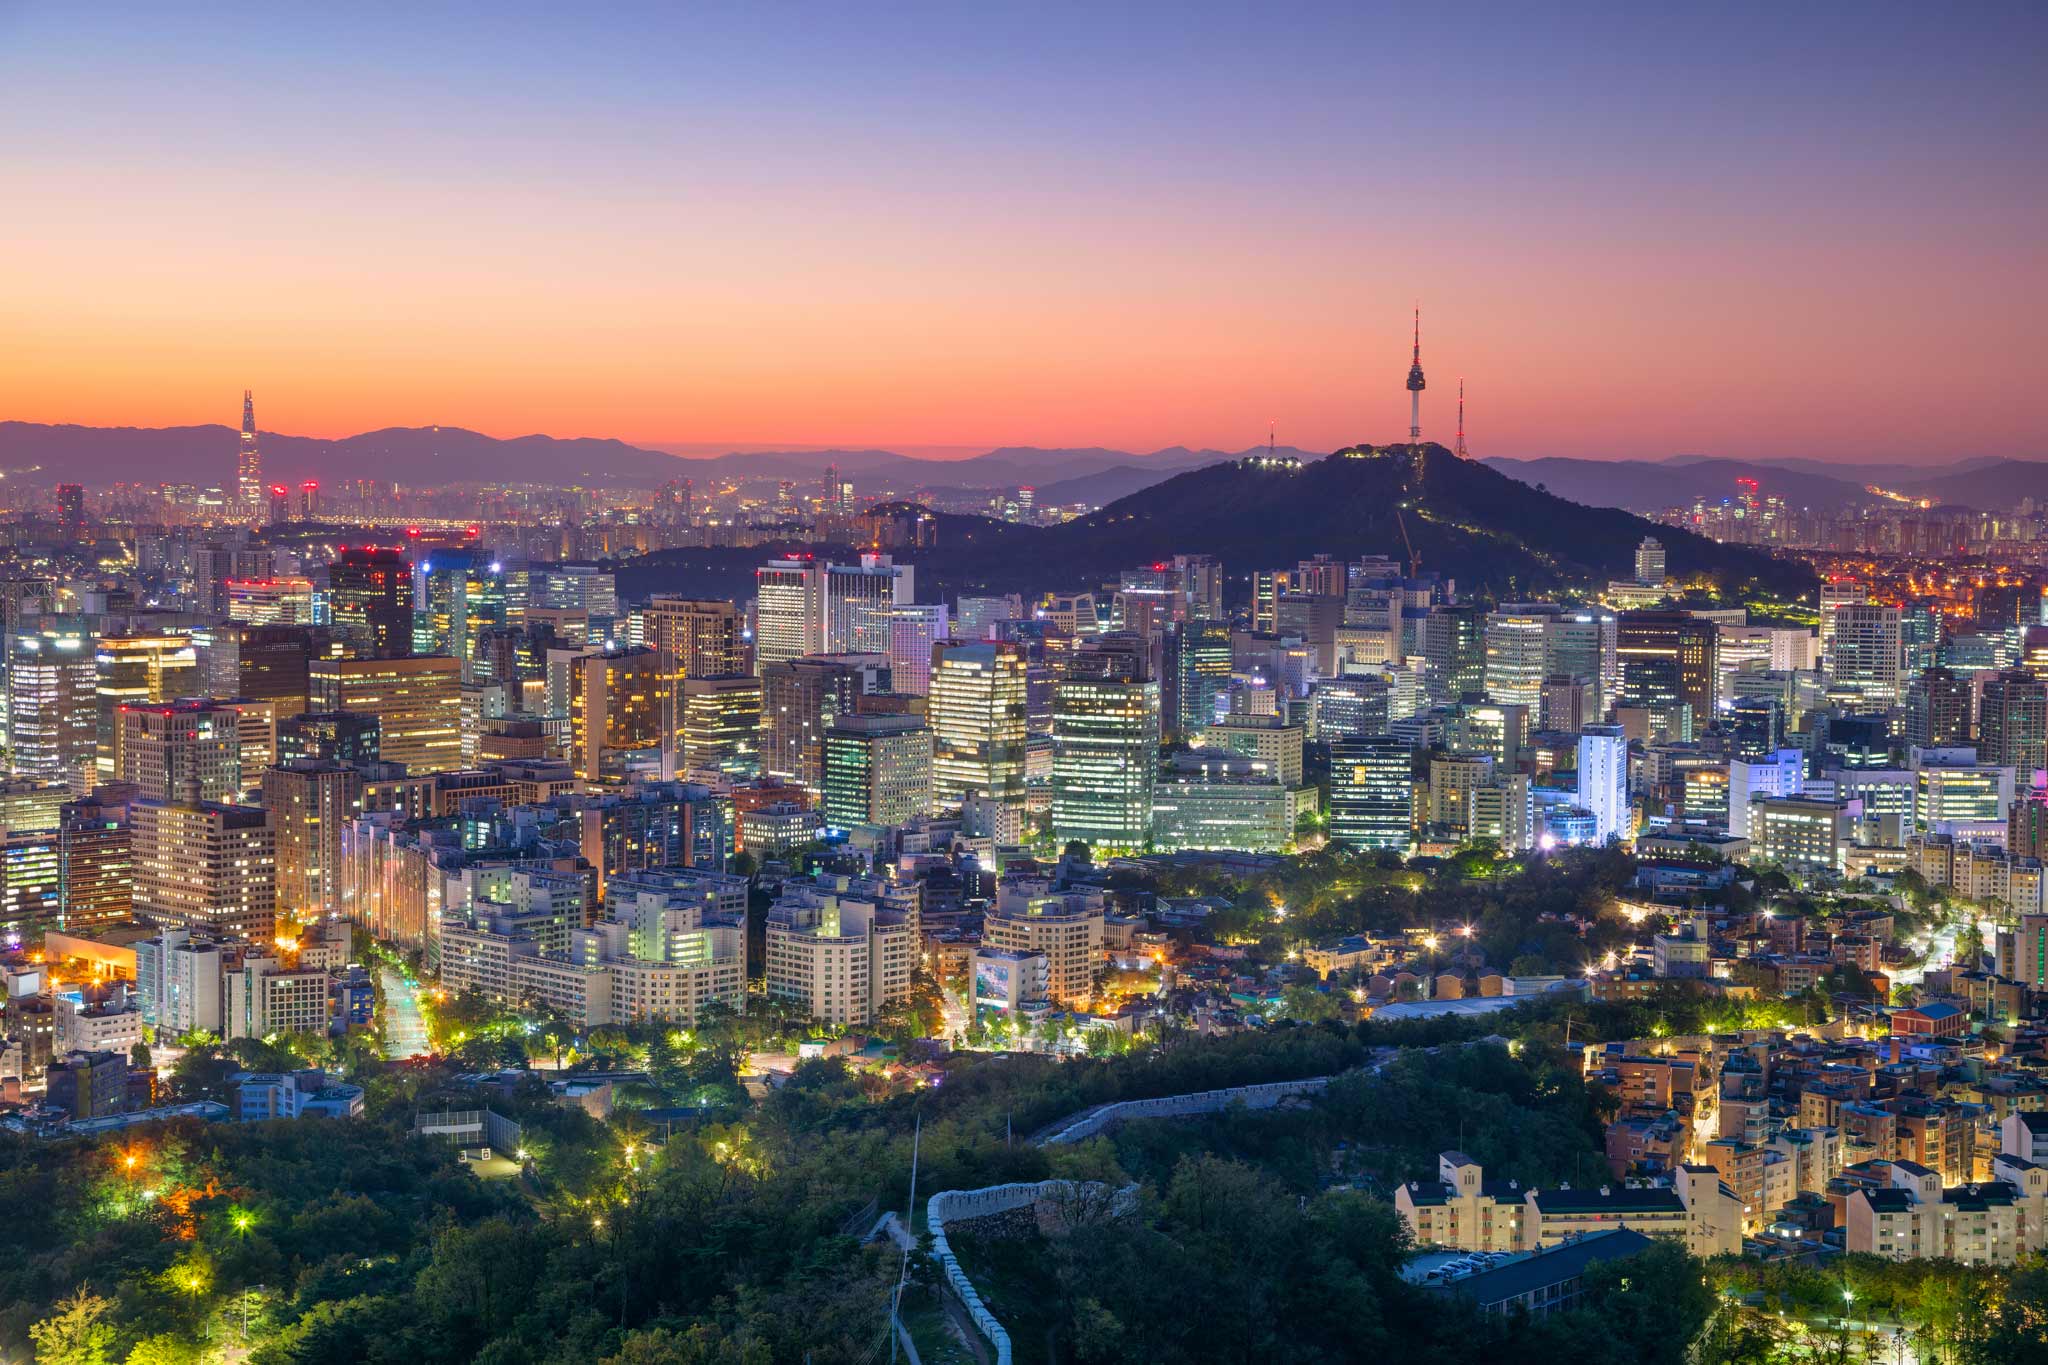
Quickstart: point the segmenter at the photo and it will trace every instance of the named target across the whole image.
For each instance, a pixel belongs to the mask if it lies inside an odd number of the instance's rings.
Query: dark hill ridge
[[[1409,446],[1357,447],[1296,468],[1266,467],[1249,460],[1190,471],[1046,533],[1051,561],[1110,571],[1193,549],[1219,556],[1232,573],[1288,565],[1321,551],[1344,557],[1375,553],[1404,556],[1397,506],[1408,501],[1407,531],[1426,568],[1440,569],[1468,587],[1496,593],[1583,585],[1632,573],[1635,547],[1646,534],[1663,541],[1674,577],[1708,576],[1727,590],[1751,581],[1783,591],[1810,587],[1812,575],[1801,566],[1655,524],[1619,510],[1588,507],[1531,488],[1479,463],[1459,460],[1441,445],[1425,444],[1420,480],[1413,479]]]
[[[1585,587],[1632,574],[1636,547],[1646,534],[1662,541],[1674,577],[1706,577],[1731,594],[1755,587],[1786,597],[1814,591],[1814,576],[1802,565],[1643,520],[1623,511],[1582,506],[1531,488],[1477,462],[1459,461],[1444,447],[1428,444],[1418,481],[1406,446],[1363,447],[1290,468],[1240,460],[1184,472],[1075,521],[1042,530],[960,515],[940,517],[938,545],[898,556],[919,566],[919,596],[926,601],[959,593],[1086,589],[1114,578],[1121,570],[1188,552],[1215,554],[1236,586],[1253,569],[1286,567],[1319,552],[1350,559],[1367,554],[1405,555],[1396,509],[1406,501],[1408,531],[1425,567],[1454,576],[1462,592],[1496,596]],[[759,563],[759,552],[672,551],[627,564],[619,586],[628,593],[658,589],[688,591],[738,582],[735,573]]]

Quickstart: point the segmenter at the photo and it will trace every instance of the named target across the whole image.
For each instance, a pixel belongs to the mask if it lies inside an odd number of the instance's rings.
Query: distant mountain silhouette
[[[1557,458],[1532,460],[1486,459],[1482,463],[1525,484],[1542,486],[1561,497],[1590,506],[1618,507],[1637,512],[1650,512],[1703,500],[1713,503],[1738,496],[1737,478],[1755,478],[1762,497],[1777,496],[1792,506],[1834,509],[1878,502],[1853,475],[1840,477],[1776,466],[1702,457],[1679,457],[1669,461],[1603,461]]]
[[[2015,507],[2021,499],[2031,497],[2038,504],[2048,504],[2048,462],[2004,460],[1944,472],[1921,470],[1918,477],[1897,480],[1897,490],[1914,495],[1933,498],[1936,502],[2000,512]]]
[[[1106,501],[1187,468],[1234,458],[1237,453],[1174,447],[1142,454],[1101,448],[1051,449],[1008,447],[961,460],[930,460],[878,449],[730,453],[711,457],[672,455],[611,439],[532,436],[502,439],[457,427],[387,428],[332,440],[263,432],[265,476],[280,481],[368,478],[422,485],[487,481],[650,486],[672,478],[816,479],[831,465],[856,482],[885,480],[900,487],[1000,487],[1068,485],[1118,469],[1119,475],[1098,486],[1061,487],[1053,505]],[[186,482],[218,487],[232,480],[238,432],[224,424],[165,428],[116,428],[0,422],[0,469],[40,468],[51,483],[58,469],[82,474],[96,482]]]

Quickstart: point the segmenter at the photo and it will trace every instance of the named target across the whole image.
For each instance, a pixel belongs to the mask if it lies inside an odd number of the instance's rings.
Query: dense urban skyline
[[[12,205],[0,246],[34,265],[11,291],[0,417],[116,426],[220,421],[221,395],[257,387],[275,429],[328,437],[391,425],[454,424],[497,434],[593,435],[695,451],[768,446],[886,446],[948,456],[1001,445],[1245,448],[1268,431],[1305,450],[1397,436],[1408,424],[1399,379],[1410,306],[1424,306],[1425,434],[1449,436],[1455,380],[1470,382],[1474,452],[1518,456],[1948,459],[2039,454],[2048,416],[2031,373],[2044,274],[2039,250],[2042,16],[2018,6],[1955,20],[1897,6],[1706,16],[1607,14],[1573,23],[1492,8],[1433,17],[1310,9],[1265,18],[1220,11],[1003,13],[918,7],[772,23],[656,9],[360,16],[104,9],[87,15],[27,4],[0,12],[0,107],[21,136],[0,153]]]
[[[1859,8],[1677,12],[1049,6],[57,9],[0,3],[0,248],[14,267],[0,322],[0,1360],[52,1365],[950,1365],[1418,1361],[1456,1365],[2040,1365],[2048,1338],[2048,463],[2040,383],[2043,14]]]

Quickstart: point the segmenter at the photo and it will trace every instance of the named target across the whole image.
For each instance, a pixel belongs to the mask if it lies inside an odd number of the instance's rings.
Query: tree
[[[104,1320],[115,1305],[110,1301],[82,1287],[55,1304],[56,1313],[32,1325],[28,1330],[35,1345],[37,1365],[107,1365],[110,1350],[116,1334],[114,1326]]]
[[[153,1069],[152,1053],[148,1043],[139,1040],[132,1047],[130,1053],[130,1065],[139,1070],[148,1070]]]
[[[173,1334],[163,1333],[141,1338],[126,1356],[124,1365],[197,1365],[201,1358],[201,1350],[197,1345]]]

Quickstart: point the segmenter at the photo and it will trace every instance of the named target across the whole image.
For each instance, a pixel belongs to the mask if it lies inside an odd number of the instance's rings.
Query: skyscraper
[[[384,660],[323,658],[312,663],[309,674],[310,710],[320,713],[346,711],[373,715],[378,719],[380,752],[383,761],[404,763],[414,775],[455,769],[461,765],[461,714],[459,666],[455,659],[435,654]]]
[[[1542,684],[1546,675],[1548,626],[1561,612],[1553,603],[1503,603],[1484,619],[1485,694],[1496,703],[1525,705],[1533,710],[1540,705]]]
[[[1579,736],[1577,766],[1577,804],[1593,816],[1593,840],[1602,845],[1613,839],[1629,837],[1634,831],[1628,796],[1628,741],[1621,727],[1612,725],[1590,726]]]
[[[814,794],[823,791],[823,736],[842,714],[852,714],[859,695],[888,690],[887,656],[879,654],[813,655],[766,664],[761,671],[762,697],[760,758],[762,773],[798,783]]]
[[[889,653],[893,612],[896,607],[913,603],[914,570],[909,565],[896,565],[888,554],[864,554],[857,565],[827,564],[824,571],[824,617],[822,653]]]
[[[1693,724],[1703,727],[1716,711],[1718,630],[1714,624],[1683,611],[1634,611],[1622,613],[1618,620],[1616,649],[1621,674],[1618,704],[1644,708],[1675,733],[1678,706],[1689,706]]]
[[[854,714],[840,714],[823,735],[823,815],[829,824],[842,827],[856,825],[894,826],[929,812],[931,808],[933,741],[930,729],[920,717],[904,714]]]
[[[51,783],[68,783],[81,795],[93,783],[97,740],[96,662],[91,637],[83,627],[64,624],[61,618],[44,618],[36,633],[15,633],[7,641],[7,678],[9,767],[12,774]]]
[[[2048,683],[2026,669],[2008,669],[1983,684],[1979,733],[1980,757],[1984,763],[2013,767],[2020,787],[2030,786],[2034,772],[2048,767]]]
[[[670,655],[676,675],[683,678],[710,678],[748,672],[749,659],[740,612],[730,601],[693,599],[656,594],[642,613],[642,643]]]
[[[1233,669],[1233,653],[1230,628],[1225,620],[1196,617],[1178,623],[1165,637],[1165,663],[1162,681],[1162,726],[1171,737],[1182,738],[1198,735],[1216,720],[1217,698],[1228,691]]]
[[[1022,647],[1013,643],[946,641],[934,646],[928,712],[935,739],[934,800],[940,806],[957,806],[965,795],[976,792],[1005,804],[1023,803],[1027,735],[1025,662]]]
[[[571,660],[568,695],[572,764],[578,777],[587,782],[614,781],[624,776],[629,756],[659,754],[653,761],[663,777],[673,774],[672,679],[663,668],[663,656],[653,649],[639,647],[620,651],[593,648]]]
[[[1884,708],[1898,703],[1902,694],[1903,652],[1900,611],[1896,606],[1861,603],[1839,606],[1834,613],[1834,626],[1828,660],[1831,681],[1838,690],[1852,694],[1863,702]]]
[[[266,489],[262,479],[262,465],[253,407],[253,390],[245,390],[244,405],[238,448],[236,487],[240,512],[250,520],[260,520],[264,515],[266,504]]]
[[[807,555],[773,560],[756,572],[756,594],[754,647],[756,672],[762,672],[772,664],[824,650],[824,604],[823,567]]]
[[[894,691],[922,697],[928,693],[933,644],[949,637],[948,609],[941,604],[893,603],[888,610],[889,643],[888,650]]]
[[[1158,683],[1147,676],[1144,641],[1108,637],[1076,653],[1054,691],[1051,823],[1055,841],[1081,840],[1097,850],[1126,851],[1142,849],[1149,835],[1152,797],[1159,763],[1160,711]]]
[[[420,565],[422,612],[416,623],[414,650],[423,654],[444,654],[459,660],[465,681],[473,674],[475,643],[484,631],[509,624],[508,584],[502,564],[480,549],[436,549]]]
[[[339,557],[328,566],[328,603],[332,625],[349,638],[358,654],[378,658],[402,657],[413,652],[413,579],[411,566],[404,554],[395,548],[366,546],[344,547]]]
[[[123,705],[163,702],[204,692],[196,644],[190,635],[165,631],[102,637],[96,651],[97,777],[100,782],[112,781],[116,775],[120,709]]]
[[[59,483],[56,488],[55,498],[56,520],[60,535],[74,539],[84,539],[86,528],[83,487],[76,483]]]
[[[1336,739],[1330,745],[1329,839],[1334,843],[1349,848],[1380,848],[1405,853],[1413,844],[1413,783],[1410,770],[1411,750],[1406,741],[1387,736],[1359,736]]]
[[[309,759],[288,762],[266,769],[262,778],[262,806],[273,815],[276,853],[277,907],[279,914],[310,919],[340,913],[341,833],[361,811],[362,773],[356,766],[332,760]]]
[[[272,813],[260,807],[210,804],[195,805],[139,800],[130,807],[135,911],[152,923],[267,941],[275,932],[276,880],[276,837]]]
[[[1482,694],[1486,678],[1485,613],[1478,605],[1467,603],[1432,607],[1424,627],[1424,653],[1428,663],[1428,686],[1432,699],[1456,702],[1468,694]]]
[[[240,714],[235,708],[200,699],[187,699],[169,702],[124,704],[119,711],[115,771],[120,781],[136,785],[144,797],[163,802],[233,802],[243,789]]]
[[[682,693],[682,727],[679,767],[690,772],[718,773],[731,777],[751,777],[760,773],[760,737],[763,703],[763,680],[749,673],[733,673],[707,677],[684,676],[677,685]]]
[[[1971,691],[1969,683],[1947,668],[1936,666],[1925,670],[1908,685],[1906,699],[1905,740],[1910,747],[1941,747],[1968,743],[1971,732]]]

